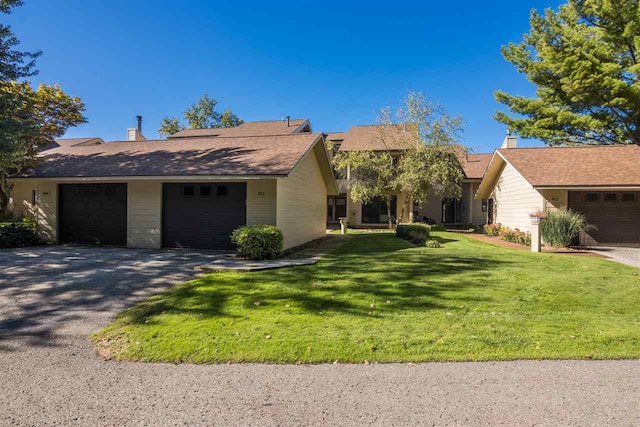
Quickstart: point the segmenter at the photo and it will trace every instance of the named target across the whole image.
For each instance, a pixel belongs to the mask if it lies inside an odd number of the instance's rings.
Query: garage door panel
[[[638,193],[609,191],[605,192],[590,192],[577,191],[569,193],[569,208],[585,215],[588,223],[594,225],[597,229],[581,234],[580,243],[584,245],[610,244],[633,245],[640,245],[640,204],[638,200]]]
[[[188,183],[184,184],[163,184],[163,247],[184,247],[222,249],[230,249],[234,247],[230,240],[230,234],[237,228],[246,224],[246,183]],[[224,188],[218,191],[218,187]]]
[[[60,194],[60,242],[65,243],[82,243],[125,246],[127,233],[127,184],[61,184],[59,188]]]

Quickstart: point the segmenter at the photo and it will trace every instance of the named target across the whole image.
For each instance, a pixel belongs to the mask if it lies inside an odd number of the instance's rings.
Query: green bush
[[[447,227],[443,225],[439,224],[433,224],[435,225],[431,225],[431,231],[436,232],[440,232],[447,231]]]
[[[595,227],[587,223],[585,215],[569,210],[550,211],[542,221],[540,226],[543,239],[545,243],[553,247],[570,247],[574,239],[578,236],[581,231],[587,231],[595,229]]]
[[[10,248],[30,246],[36,245],[38,242],[36,231],[35,223],[32,219],[24,218],[21,222],[13,222],[6,225],[0,226],[0,248]]]
[[[426,224],[418,223],[403,225],[398,225],[396,229],[396,237],[409,241],[415,244],[423,244],[428,238],[430,234],[432,227]]]
[[[441,247],[441,243],[437,240],[430,239],[432,240],[426,240],[425,246],[428,248],[439,248]]]
[[[237,254],[242,257],[253,260],[259,260],[272,259],[281,255],[283,250],[283,234],[277,227],[269,225],[256,225],[252,226],[244,226],[234,230],[231,236],[232,242],[237,245]]]
[[[502,226],[501,224],[486,224],[482,227],[487,235],[492,237],[499,236]]]

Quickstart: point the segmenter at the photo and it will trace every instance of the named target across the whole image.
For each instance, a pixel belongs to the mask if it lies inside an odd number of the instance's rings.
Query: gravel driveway
[[[180,252],[66,247],[0,251],[0,425],[386,425],[640,425],[640,361],[456,363],[422,364],[285,366],[267,365],[218,365],[208,366],[104,362],[96,357],[87,335],[107,324],[113,314],[137,300],[195,275],[194,267],[217,258],[215,253]]]

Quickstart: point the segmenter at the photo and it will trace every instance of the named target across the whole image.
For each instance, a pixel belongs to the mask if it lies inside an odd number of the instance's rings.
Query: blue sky
[[[354,125],[375,122],[376,111],[387,105],[397,106],[408,90],[422,91],[446,105],[449,113],[462,115],[465,121],[464,143],[475,152],[490,152],[503,140],[506,128],[491,118],[499,107],[492,95],[498,89],[530,96],[535,90],[500,54],[500,45],[519,40],[528,29],[529,10],[558,6],[558,0],[515,1],[401,2],[319,2],[303,1],[289,2],[147,1],[27,0],[7,18],[25,50],[44,50],[37,64],[41,74],[31,79],[34,83],[60,83],[65,91],[86,101],[88,124],[69,130],[67,137],[100,136],[106,140],[126,139],[126,128],[135,126],[135,115],[144,115],[143,134],[155,139],[162,115],[178,115],[204,92],[217,99],[221,110],[229,107],[245,120],[274,120],[287,115],[310,118],[315,131],[343,131]],[[529,140],[526,145],[539,144]]]

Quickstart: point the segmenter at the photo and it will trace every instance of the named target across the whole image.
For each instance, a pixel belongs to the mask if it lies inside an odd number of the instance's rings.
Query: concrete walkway
[[[273,260],[268,260],[254,261],[241,259],[232,254],[228,254],[199,267],[200,270],[207,271],[223,271],[227,270],[240,271],[256,271],[290,267],[295,266],[314,265],[322,258],[346,242],[352,236],[344,235],[328,235],[326,240],[288,256]]]
[[[633,267],[640,268],[640,248],[633,247],[598,247],[590,249],[594,252],[602,255],[616,262],[622,263]]]

